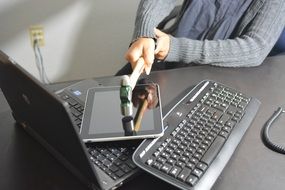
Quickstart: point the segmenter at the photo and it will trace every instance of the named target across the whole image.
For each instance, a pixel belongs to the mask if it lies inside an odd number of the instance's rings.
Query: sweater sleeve
[[[154,28],[170,13],[175,6],[176,4],[176,0],[141,0],[141,1],[138,7],[135,23],[135,27],[133,36],[133,40],[137,39],[139,37],[149,37],[154,38],[155,36],[154,32]]]
[[[201,41],[182,38],[176,38],[171,36],[170,50],[165,60],[172,62],[180,62],[189,63],[191,62],[201,64],[208,64],[227,67],[247,67],[260,65],[266,57],[276,42],[285,25],[285,4],[284,0],[266,0],[249,25],[244,29],[241,35],[233,39],[221,40],[207,40]]]

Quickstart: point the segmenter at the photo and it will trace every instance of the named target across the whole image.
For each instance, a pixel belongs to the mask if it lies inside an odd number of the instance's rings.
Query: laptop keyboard
[[[101,146],[95,147],[97,146],[87,144],[87,149],[90,155],[91,161],[103,171],[113,179],[116,180],[130,173],[137,168],[131,159],[132,155],[136,148],[135,146],[125,147],[121,147],[113,145],[109,146],[109,145],[103,147]],[[81,125],[84,108],[81,104],[67,94],[62,92],[57,95],[63,100],[66,101],[69,105],[71,113],[71,116],[76,126],[80,129]]]
[[[72,119],[77,127],[80,129],[82,121],[83,112],[84,108],[84,106],[83,106],[74,99],[70,97],[70,96],[63,92],[62,92],[58,94],[61,99],[65,101],[69,104],[70,112],[71,110],[71,115]]]
[[[111,146],[113,147],[109,147],[99,148],[89,147],[88,150],[91,156],[91,161],[100,168],[107,174],[115,180],[120,178],[131,172],[133,170],[137,168],[135,164],[133,162],[130,156],[134,153],[135,147],[127,148],[122,148]]]
[[[250,123],[239,125],[242,120],[252,120],[257,112],[246,112],[246,109],[251,100],[244,94],[212,81],[204,82],[204,84],[196,94],[190,96],[181,101],[169,115],[164,118],[165,122],[176,120],[170,124],[165,131],[165,135],[159,139],[155,140],[144,149],[139,149],[134,158],[139,157],[139,164],[144,168],[160,178],[175,185],[180,188],[185,189],[195,186],[211,166],[212,163],[231,135],[237,141],[237,145]],[[235,134],[230,133],[236,129]],[[236,148],[232,144],[231,149]],[[218,162],[224,162],[221,158]]]

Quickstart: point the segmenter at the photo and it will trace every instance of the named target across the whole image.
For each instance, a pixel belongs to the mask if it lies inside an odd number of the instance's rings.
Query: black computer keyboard
[[[103,171],[113,179],[116,180],[125,176],[138,169],[132,160],[131,157],[133,153],[137,146],[124,146],[124,147],[117,145],[102,145],[98,146],[91,144],[86,144],[88,151],[90,155],[90,160]],[[63,91],[58,94],[60,98],[69,104],[71,115],[72,121],[73,119],[75,125],[80,129],[81,125],[83,112],[84,110],[84,106],[80,104],[80,103]]]
[[[164,118],[165,126],[165,136],[154,140],[145,140],[136,151],[134,155],[134,162],[143,169],[164,180],[182,189],[210,189],[213,184],[230,158],[235,149],[257,112],[260,103],[256,99],[247,97],[246,95],[224,85],[211,81],[204,81],[199,84],[185,96],[178,103]]]

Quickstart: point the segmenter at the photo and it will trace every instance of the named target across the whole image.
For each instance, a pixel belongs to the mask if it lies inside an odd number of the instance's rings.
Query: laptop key
[[[78,111],[78,110],[73,107],[71,107],[70,110],[73,115],[77,117],[81,115],[82,115],[82,113]]]
[[[122,164],[123,163],[120,159],[116,159],[114,162],[115,165],[118,166]]]
[[[116,172],[119,168],[116,166],[115,165],[111,165],[109,168],[112,172]]]
[[[125,173],[123,171],[119,170],[115,173],[120,179],[124,174],[125,176]]]
[[[71,106],[74,106],[78,104],[74,99],[70,98],[66,100]]]
[[[129,157],[125,155],[121,155],[119,158],[123,161],[127,160],[128,158]]]
[[[129,167],[133,169],[137,167],[133,162],[131,159],[130,159],[126,161],[126,163]]]
[[[117,157],[115,155],[111,154],[108,156],[108,158],[109,160],[114,161]]]
[[[125,164],[121,165],[120,167],[122,170],[123,171],[126,173],[130,172],[132,170]]]
[[[102,162],[105,166],[110,167],[112,163],[107,159],[104,159],[106,160],[102,160],[104,161]]]
[[[119,179],[118,178],[115,174],[111,174],[110,177],[115,180]]]

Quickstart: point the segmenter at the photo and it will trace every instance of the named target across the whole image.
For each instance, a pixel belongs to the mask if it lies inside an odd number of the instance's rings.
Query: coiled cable
[[[284,154],[285,154],[285,147],[277,144],[273,142],[272,141],[269,136],[269,130],[273,123],[281,114],[285,112],[280,106],[273,114],[265,124],[262,129],[262,140],[265,145],[272,150],[279,153]]]

